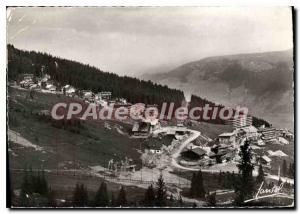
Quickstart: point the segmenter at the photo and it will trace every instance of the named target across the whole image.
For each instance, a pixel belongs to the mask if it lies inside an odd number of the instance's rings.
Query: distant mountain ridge
[[[158,83],[168,85],[169,87],[181,89],[188,95],[194,94],[208,99],[214,102],[223,104],[226,106],[234,106],[239,105],[248,107],[251,113],[267,120],[271,122],[274,126],[286,128],[293,130],[293,117],[294,113],[293,108],[293,98],[294,94],[293,89],[293,50],[283,51],[230,55],[210,57],[184,64],[168,72],[164,73],[143,76],[143,78],[151,80]]]

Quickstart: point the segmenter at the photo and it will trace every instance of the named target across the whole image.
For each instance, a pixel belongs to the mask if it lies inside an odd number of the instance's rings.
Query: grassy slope
[[[127,136],[118,133],[114,127],[114,124],[110,121],[111,130],[104,127],[104,122],[85,122],[79,134],[73,133],[66,130],[53,127],[50,122],[40,120],[37,116],[30,113],[32,111],[44,109],[49,109],[50,105],[53,103],[66,98],[64,97],[57,97],[57,95],[36,93],[34,101],[25,98],[28,92],[9,88],[10,99],[9,106],[9,117],[17,120],[14,124],[10,123],[10,129],[17,131],[25,138],[35,144],[42,146],[46,150],[46,154],[39,151],[32,151],[32,149],[20,149],[13,151],[19,156],[11,156],[10,167],[17,168],[23,168],[25,164],[30,165],[35,168],[39,168],[44,161],[44,168],[56,168],[58,164],[64,161],[75,161],[78,168],[80,166],[85,168],[90,165],[99,165],[106,166],[110,159],[120,160],[126,156],[133,159],[138,165],[140,155],[137,151],[140,147],[140,142],[136,139],[131,139]],[[37,104],[35,100],[39,100]]]
[[[208,137],[212,139],[219,137],[217,136],[225,132],[232,132],[233,130],[233,128],[229,126],[217,124],[215,124],[204,122],[193,122],[191,127],[189,128],[199,131]]]

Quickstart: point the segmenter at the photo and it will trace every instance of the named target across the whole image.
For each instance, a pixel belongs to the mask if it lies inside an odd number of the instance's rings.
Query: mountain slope
[[[239,105],[248,107],[252,114],[270,121],[274,126],[293,129],[293,54],[292,50],[260,53],[209,57],[201,60],[188,63],[166,73],[159,74],[143,77],[159,83],[183,90],[188,95],[194,94],[215,102],[228,106],[234,106]]]

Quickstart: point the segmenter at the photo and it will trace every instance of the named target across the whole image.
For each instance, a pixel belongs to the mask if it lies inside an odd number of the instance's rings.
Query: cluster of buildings
[[[43,75],[43,77],[35,77],[34,74],[22,74],[22,79],[19,84],[20,84],[21,87],[27,89],[33,89],[37,90],[42,89],[47,90],[52,92],[56,92],[57,88],[55,85],[53,80],[51,80],[51,76],[47,74]]]
[[[127,102],[125,98],[118,98],[112,99],[112,92],[107,91],[103,91],[95,93],[90,90],[81,90],[77,89],[73,86],[68,84],[61,87],[56,86],[55,81],[51,79],[51,76],[47,74],[44,74],[43,77],[35,77],[34,74],[22,74],[21,79],[22,79],[19,84],[22,88],[36,90],[40,90],[43,92],[49,92],[57,94],[62,94],[69,97],[78,98],[82,99],[86,102],[91,103],[95,103],[101,106],[105,106],[113,104],[119,106],[130,106],[131,104]]]
[[[210,166],[219,163],[230,162],[228,161],[236,160],[237,156],[236,156],[238,149],[232,145],[230,144],[226,144],[222,143],[213,145],[212,147],[202,146],[195,146],[192,141],[192,143],[182,150],[181,154],[181,158],[182,158],[180,162],[182,165],[191,166]]]
[[[250,141],[250,145],[253,151],[253,164],[258,165],[262,165],[266,171],[270,170],[271,166],[272,158],[272,154],[264,151],[267,144],[288,144],[290,139],[293,139],[293,134],[286,130],[278,129],[271,127],[267,128],[263,126],[259,128],[254,127],[252,124],[252,120],[249,115],[246,117],[240,118],[240,121],[237,119],[230,121],[231,125],[235,128],[232,132],[228,132],[220,134],[210,147],[205,147],[197,144],[193,142],[182,151],[181,156],[182,157],[181,164],[186,165],[190,165],[205,166],[210,165],[216,163],[221,163],[233,161],[238,161],[240,158],[238,154],[239,148],[246,140]],[[283,155],[280,153],[281,157]]]
[[[211,141],[205,140],[207,139],[199,140],[200,137],[190,143],[181,151],[180,160],[180,164],[191,167],[191,166],[200,167],[213,165],[217,163],[236,162],[240,160],[240,156],[238,154],[240,147],[246,140],[249,141],[253,152],[253,165],[262,165],[266,172],[271,169],[272,155],[270,152],[265,151],[266,145],[275,143],[278,144],[288,144],[290,139],[293,139],[293,134],[286,130],[277,129],[272,127],[263,127],[257,128],[252,125],[252,120],[251,116],[242,116],[236,119],[232,119],[229,123],[233,127],[232,132],[221,133],[217,138]],[[158,137],[156,133],[162,130],[164,136],[171,136],[176,142],[180,142],[188,132],[187,128],[183,124],[178,124],[174,129],[171,127],[161,127],[159,120],[149,120],[141,119],[134,122],[132,130],[132,136],[139,138],[147,138],[151,136]],[[167,148],[172,147],[172,145],[168,146],[151,142],[152,143],[146,143],[145,153],[149,154],[158,155],[164,151],[168,152]],[[165,146],[167,150],[163,150]]]
[[[116,106],[123,106],[127,107],[132,105],[131,104],[127,102],[127,100],[123,98],[112,98],[112,92],[107,91],[103,91],[95,93],[93,91],[89,90],[79,90],[74,87],[70,85],[66,85],[62,87],[61,92],[66,96],[71,97],[75,97],[83,100],[88,103],[95,103],[95,104],[103,107],[106,106],[112,105],[112,104]]]

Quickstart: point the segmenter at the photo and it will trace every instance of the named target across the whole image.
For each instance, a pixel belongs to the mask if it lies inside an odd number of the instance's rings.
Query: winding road
[[[202,134],[198,131],[192,130],[186,130],[188,131],[192,134],[184,141],[181,144],[175,153],[172,154],[172,165],[177,168],[193,171],[198,171],[198,169],[192,168],[184,167],[179,164],[178,164],[177,160],[182,150],[190,143],[199,137]]]

